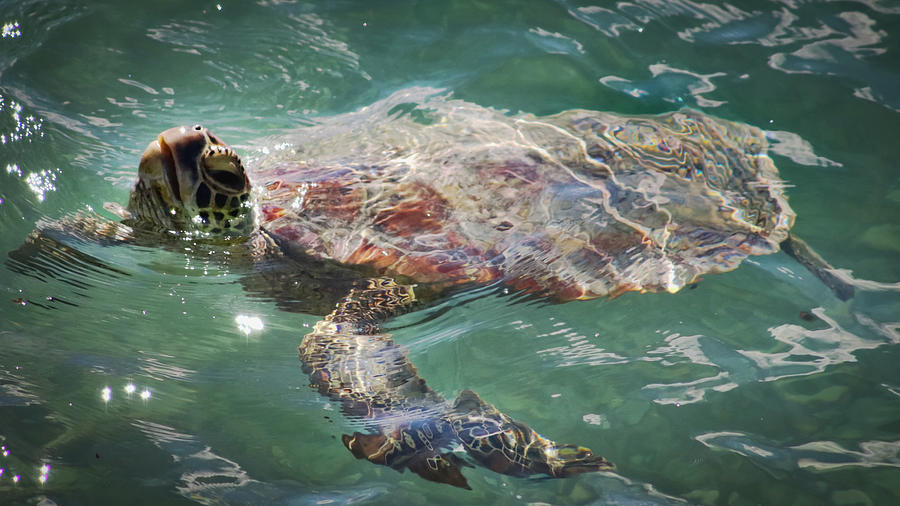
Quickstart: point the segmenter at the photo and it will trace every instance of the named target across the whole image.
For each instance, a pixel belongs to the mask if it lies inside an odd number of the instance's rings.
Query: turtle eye
[[[198,131],[198,132],[203,130],[203,129],[202,125],[198,124],[197,124],[192,127],[192,128],[194,131]]]

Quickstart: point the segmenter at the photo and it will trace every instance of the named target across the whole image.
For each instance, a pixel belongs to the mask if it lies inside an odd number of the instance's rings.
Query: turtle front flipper
[[[609,471],[614,469],[614,465],[604,458],[593,454],[589,448],[573,445],[560,445],[542,436],[523,423],[514,420],[483,400],[474,391],[466,390],[459,395],[448,418],[459,440],[473,459],[495,472],[516,476],[543,474],[553,477],[565,477],[587,472]]]
[[[56,220],[39,220],[35,228],[17,248],[8,252],[7,264],[13,271],[39,279],[58,278],[71,283],[70,273],[90,271],[117,277],[128,275],[125,272],[94,257],[78,248],[78,243],[87,243],[108,246],[131,242],[134,236],[132,229],[121,223],[109,220],[93,212],[81,211]]]
[[[854,287],[836,275],[833,267],[818,254],[804,241],[790,234],[780,245],[783,251],[788,254],[820,280],[843,302],[853,298],[855,291]]]
[[[557,444],[504,414],[467,389],[452,403],[426,385],[402,348],[394,343],[389,334],[381,333],[381,324],[387,319],[411,309],[417,300],[412,287],[398,284],[387,277],[368,280],[352,290],[304,339],[299,349],[303,370],[309,375],[310,385],[324,395],[341,403],[342,412],[349,417],[359,419],[370,429],[368,433],[357,432],[342,437],[344,445],[355,457],[400,471],[408,469],[428,480],[469,489],[460,467],[465,462],[448,450],[462,448],[475,462],[496,472],[516,476],[543,474],[552,477],[566,477],[585,472],[610,470],[614,466],[584,447]]]

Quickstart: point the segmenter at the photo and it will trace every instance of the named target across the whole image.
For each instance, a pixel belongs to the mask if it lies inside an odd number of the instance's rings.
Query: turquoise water
[[[0,2],[0,248],[5,259],[41,221],[127,199],[141,151],[158,132],[173,125],[202,122],[240,151],[259,147],[258,139],[366,106],[408,87],[431,86],[485,107],[544,114],[580,107],[626,114],[661,113],[685,106],[766,129],[798,219],[794,230],[856,284],[856,297],[843,303],[785,253],[752,259],[730,274],[712,275],[680,294],[628,294],[612,300],[552,304],[490,289],[466,292],[392,323],[395,341],[406,347],[421,376],[449,399],[467,388],[553,439],[586,445],[617,464],[617,471],[558,480],[511,478],[480,468],[464,469],[473,491],[459,490],[356,460],[340,445],[340,435],[355,428],[331,403],[309,388],[295,349],[318,316],[290,313],[241,289],[241,271],[220,255],[146,247],[105,247],[73,240],[64,255],[34,271],[0,264],[0,446],[0,503],[171,504],[500,503],[892,504],[900,501],[900,193],[895,150],[900,124],[900,4],[874,0],[854,2],[513,2],[142,2]]]

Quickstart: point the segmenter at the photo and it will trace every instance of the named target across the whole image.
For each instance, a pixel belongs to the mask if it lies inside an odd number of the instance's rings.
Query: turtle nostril
[[[195,125],[191,128],[196,131],[200,131],[203,129],[202,125],[198,124]]]

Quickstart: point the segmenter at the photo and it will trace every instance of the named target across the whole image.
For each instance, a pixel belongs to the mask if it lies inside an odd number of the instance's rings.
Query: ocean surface
[[[282,0],[113,2],[1,0],[0,7],[0,489],[1,504],[703,504],[900,504],[900,59],[900,3],[888,0],[707,2],[640,0],[617,2],[538,1],[312,2]],[[240,271],[209,249],[112,246],[72,238],[31,259],[15,254],[35,227],[84,211],[104,215],[105,202],[126,203],[142,151],[159,132],[174,125],[202,123],[252,161],[267,149],[265,139],[366,107],[402,90],[427,88],[482,107],[542,115],[578,108],[626,114],[658,114],[687,107],[764,129],[797,219],[793,230],[855,287],[855,296],[844,302],[786,253],[750,258],[732,272],[709,276],[676,294],[626,294],[615,299],[554,303],[495,287],[463,291],[391,322],[391,333],[432,388],[451,399],[466,388],[554,440],[583,444],[616,464],[616,471],[556,479],[510,477],[479,467],[463,469],[472,490],[457,489],[352,458],[339,437],[359,428],[312,388],[300,368],[296,347],[321,315],[291,312],[242,288]]]

